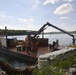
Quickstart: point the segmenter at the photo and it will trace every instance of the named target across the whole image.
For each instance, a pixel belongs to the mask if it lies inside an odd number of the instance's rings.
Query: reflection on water
[[[3,62],[8,62],[10,64],[14,67],[24,67],[32,65],[34,65],[34,63],[30,63],[29,61],[24,61],[18,58],[13,57],[5,54],[0,53],[0,60],[5,61]]]

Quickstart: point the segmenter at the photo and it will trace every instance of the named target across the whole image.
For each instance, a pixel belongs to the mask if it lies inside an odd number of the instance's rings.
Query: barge
[[[6,39],[5,38],[1,38],[1,44],[2,42],[0,49],[0,53],[6,54],[20,59],[23,60],[29,61],[33,63],[36,63],[39,56],[44,54],[52,51],[50,50],[49,52],[48,46],[48,39],[47,38],[45,39],[40,38],[37,40],[41,43],[40,44],[37,50],[31,51],[29,48],[28,53],[25,45],[26,44],[20,44],[23,43],[24,40],[17,40],[17,43],[16,41],[15,43],[16,39],[14,38],[10,39],[12,38],[7,38],[7,48],[6,45],[6,40],[5,42]]]
[[[13,58],[18,58],[22,60],[30,61],[32,63],[36,63],[37,59],[36,57],[33,57],[29,55],[23,54],[22,53],[11,50],[5,49],[0,48],[0,53],[7,54],[5,55],[13,56]]]
[[[13,57],[17,57],[21,59],[26,60],[33,62],[35,62],[36,63],[39,56],[42,55],[46,54],[47,53],[51,52],[55,50],[59,50],[58,43],[58,39],[55,43],[54,41],[52,46],[51,43],[49,46],[48,42],[48,38],[39,38],[38,35],[42,33],[48,26],[50,26],[56,29],[61,31],[62,32],[66,33],[67,34],[73,38],[72,41],[73,39],[73,45],[75,45],[75,39],[74,35],[71,34],[53,25],[48,22],[42,26],[33,36],[30,36],[28,35],[25,40],[17,40],[16,38],[12,39],[8,39],[7,35],[8,35],[6,32],[6,38],[0,38],[1,48],[0,47],[0,52],[10,55],[15,56]],[[7,28],[5,28],[5,29],[7,33]]]

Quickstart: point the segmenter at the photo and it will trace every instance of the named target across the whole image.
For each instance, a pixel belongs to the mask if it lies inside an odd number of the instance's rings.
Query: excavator
[[[75,39],[74,35],[66,31],[65,31],[62,29],[56,26],[51,24],[51,23],[48,22],[42,26],[33,36],[32,38],[34,39],[35,38],[36,39],[38,35],[42,33],[46,28],[50,26],[66,34],[67,34],[73,38],[72,41],[73,39],[72,45],[69,45],[75,47],[76,47],[75,42],[76,39]],[[31,39],[30,41],[32,41]]]

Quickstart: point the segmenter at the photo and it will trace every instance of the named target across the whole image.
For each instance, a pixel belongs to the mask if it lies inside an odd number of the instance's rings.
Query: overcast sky
[[[4,29],[6,25],[8,29],[27,30],[37,30],[46,23],[49,22],[54,25],[65,30],[70,31],[75,31],[76,29],[76,0],[0,0],[0,29]],[[57,30],[51,27],[50,27],[45,30],[49,32],[53,31],[55,31]]]

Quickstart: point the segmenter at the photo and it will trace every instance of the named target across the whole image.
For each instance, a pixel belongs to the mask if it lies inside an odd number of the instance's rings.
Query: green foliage
[[[20,75],[23,75],[21,72]]]
[[[51,66],[47,66],[40,69],[35,69],[32,74],[33,75],[63,75],[62,71],[57,67],[54,67],[50,65]]]
[[[62,70],[67,70],[75,64],[76,64],[75,56],[68,56],[70,57],[65,60],[62,60],[58,58],[58,57],[54,59],[51,65],[44,67],[43,67],[40,69],[35,69],[32,74],[33,75],[64,75],[64,71]]]
[[[36,31],[24,30],[9,30],[7,29],[7,35],[22,35],[35,34],[36,32]],[[4,29],[0,29],[0,35],[5,35],[6,33],[6,31]]]
[[[72,63],[73,62],[68,61],[70,60],[64,60],[66,61],[62,61],[59,63],[59,67],[64,68],[62,69],[66,69],[70,68],[70,67]]]

